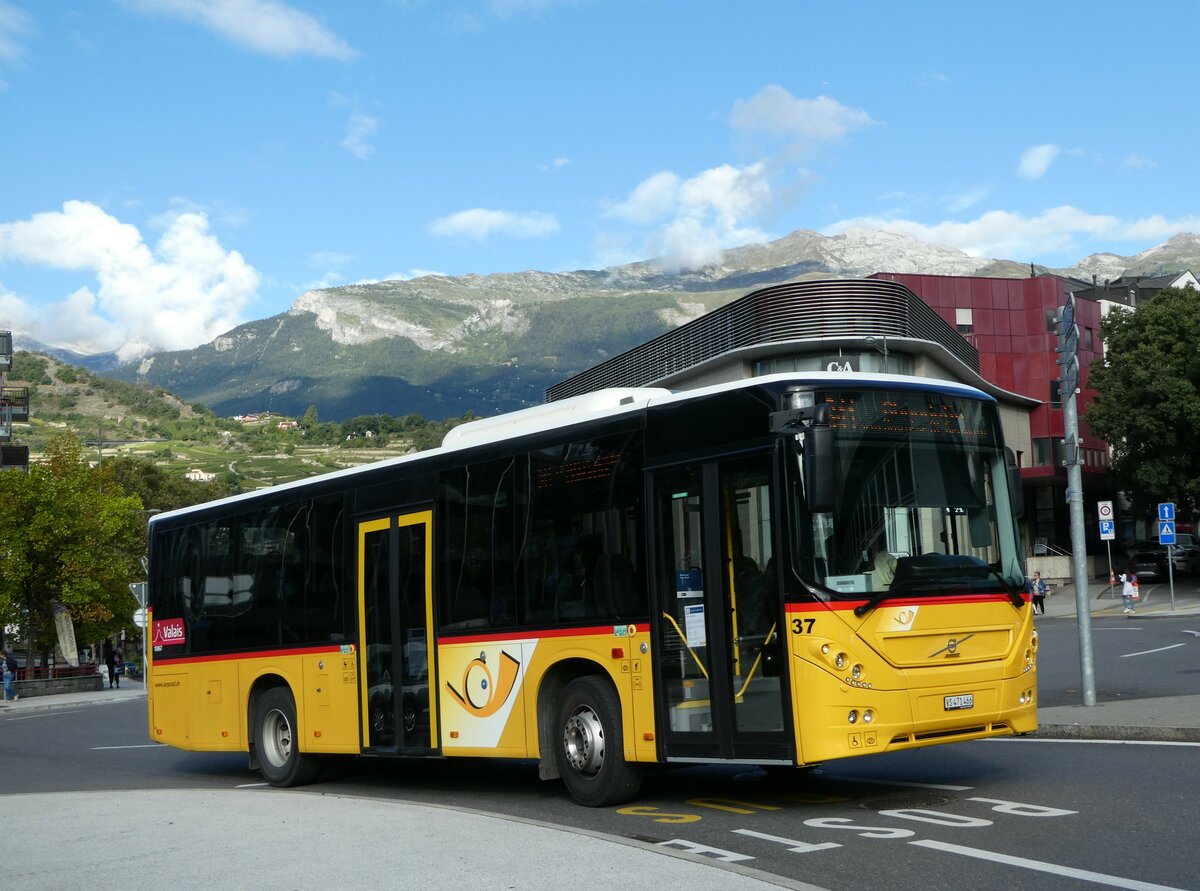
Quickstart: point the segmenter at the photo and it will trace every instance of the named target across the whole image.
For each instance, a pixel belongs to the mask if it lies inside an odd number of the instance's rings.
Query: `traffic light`
[[[1078,352],[1079,330],[1075,320],[1075,299],[1073,294],[1069,294],[1062,309],[1058,327],[1058,343],[1057,352],[1060,354],[1057,363],[1061,368],[1059,380],[1061,397],[1065,400],[1074,394],[1078,386],[1079,370]]]

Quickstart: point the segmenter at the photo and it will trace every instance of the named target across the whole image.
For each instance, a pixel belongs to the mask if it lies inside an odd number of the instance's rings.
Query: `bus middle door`
[[[432,512],[428,510],[360,522],[357,527],[359,630],[362,688],[361,692],[362,744],[365,751],[425,754],[437,748],[436,710],[431,706],[430,691],[434,684],[434,644],[432,628]]]
[[[666,469],[655,473],[653,484],[656,562],[657,686],[660,691],[658,725],[668,761],[738,760],[759,763],[795,763],[782,641],[782,607],[776,578],[772,456],[764,454]]]

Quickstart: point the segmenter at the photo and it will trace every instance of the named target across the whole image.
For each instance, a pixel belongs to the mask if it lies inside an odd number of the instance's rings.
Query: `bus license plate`
[[[974,708],[974,698],[973,694],[962,694],[945,696],[944,701],[944,710],[948,711]]]

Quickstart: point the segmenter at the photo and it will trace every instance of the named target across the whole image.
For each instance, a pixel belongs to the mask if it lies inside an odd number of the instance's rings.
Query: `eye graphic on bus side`
[[[461,694],[448,680],[445,687],[471,715],[484,718],[495,714],[507,700],[515,687],[520,663],[503,649],[500,653],[499,676],[494,680],[483,653],[465,666],[461,683]]]

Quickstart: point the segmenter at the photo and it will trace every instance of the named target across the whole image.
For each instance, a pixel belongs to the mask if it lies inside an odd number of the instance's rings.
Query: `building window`
[[[1062,408],[1062,402],[1060,380],[1052,380],[1049,382],[1050,394],[1049,400],[1051,407]]]
[[[956,308],[956,329],[961,334],[968,334],[973,332],[973,308]]]
[[[1033,466],[1048,466],[1051,462],[1051,451],[1050,438],[1034,438],[1032,442],[1033,448]]]
[[[1057,309],[1052,308],[1045,310],[1045,314],[1047,326],[1047,331],[1051,333],[1057,333],[1058,327],[1058,322]]]
[[[1088,350],[1093,350],[1093,329],[1084,327],[1084,348]]]

